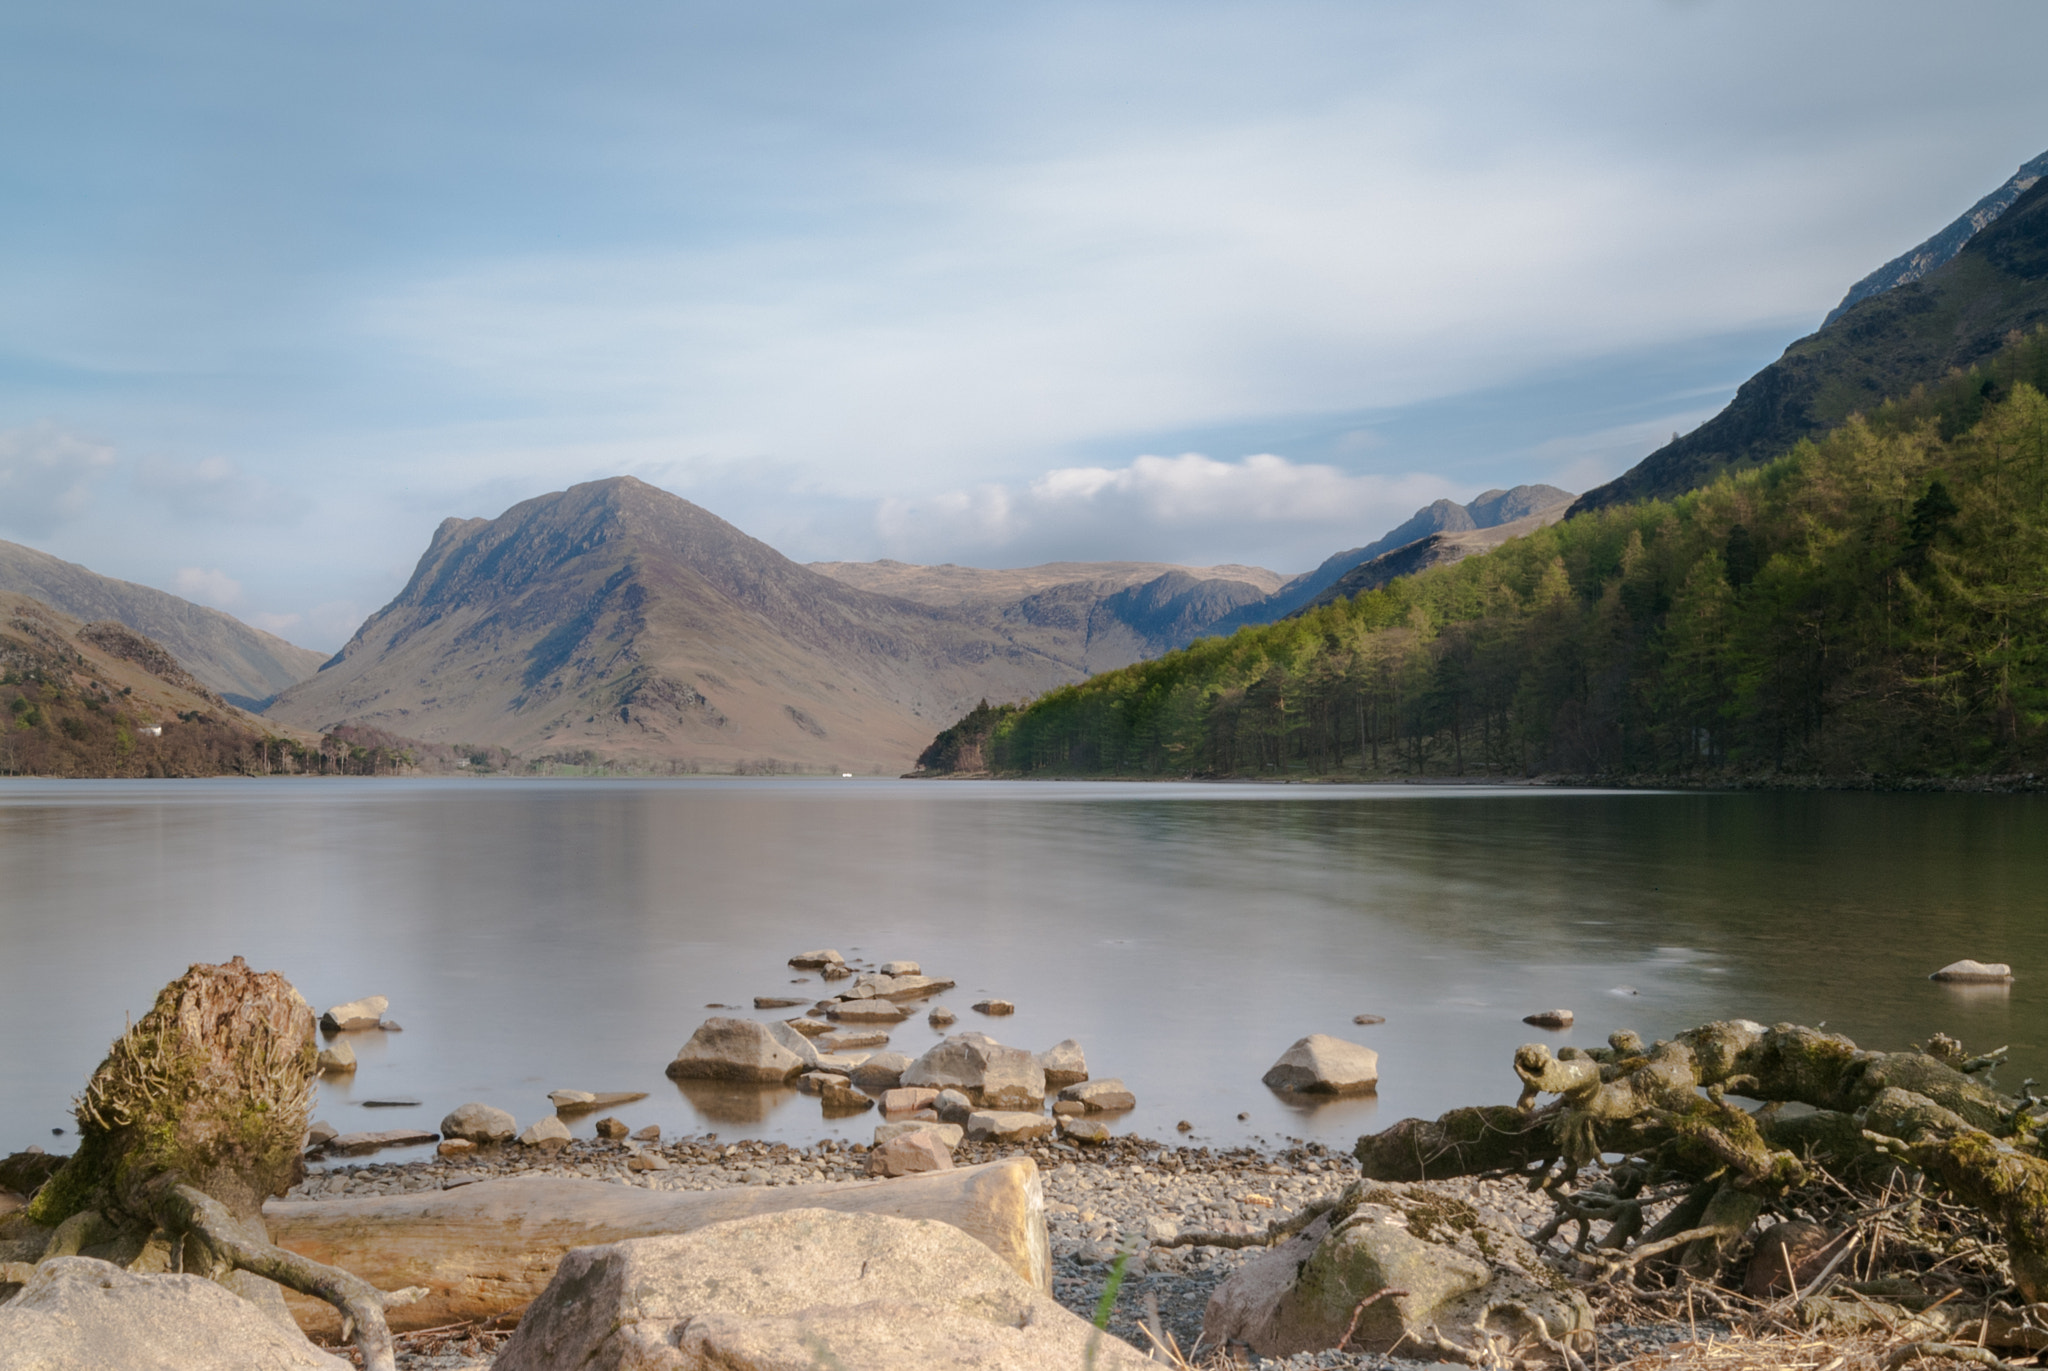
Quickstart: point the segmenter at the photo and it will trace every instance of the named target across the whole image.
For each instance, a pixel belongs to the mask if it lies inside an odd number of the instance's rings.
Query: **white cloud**
[[[239,603],[243,597],[243,588],[239,582],[221,570],[189,566],[177,569],[173,578],[173,590],[180,596],[226,610]]]
[[[1285,570],[1308,548],[1335,549],[1368,541],[1438,497],[1468,498],[1473,492],[1428,473],[1358,475],[1265,453],[1227,462],[1191,452],[1174,457],[1142,456],[1123,467],[1072,467],[1049,470],[1020,488],[991,483],[910,500],[885,499],[877,510],[874,528],[888,555],[915,561],[960,560],[1009,564],[1068,559],[1280,562]]]
[[[0,432],[0,527],[22,536],[39,537],[84,517],[92,505],[96,483],[116,464],[114,451],[45,422],[19,429]]]
[[[258,628],[280,636],[287,636],[289,631],[304,621],[304,615],[296,612],[255,612],[245,616],[247,622]]]

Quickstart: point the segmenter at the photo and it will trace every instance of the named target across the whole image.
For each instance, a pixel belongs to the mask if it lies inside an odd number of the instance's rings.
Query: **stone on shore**
[[[967,1138],[974,1141],[1021,1142],[1050,1136],[1054,1129],[1054,1120],[1036,1111],[979,1109],[969,1115],[965,1130]]]
[[[2010,983],[2014,978],[2010,966],[2004,963],[1984,963],[1971,959],[1964,959],[1952,963],[1931,974],[1929,980],[1964,983]]]
[[[631,1137],[635,1140],[646,1143],[658,1143],[662,1135],[660,1125],[650,1124],[634,1132]]]
[[[973,1102],[961,1091],[948,1088],[939,1091],[930,1107],[941,1121],[964,1126],[974,1107]]]
[[[972,1032],[951,1036],[929,1050],[904,1072],[901,1083],[907,1086],[957,1090],[977,1106],[1001,1110],[1037,1109],[1042,1106],[1045,1094],[1045,1073],[1033,1054],[1022,1049],[1004,1046],[986,1035]]]
[[[321,1016],[321,1027],[328,1032],[336,1032],[375,1029],[379,1027],[383,1015],[389,1004],[388,998],[379,994],[331,1007]]]
[[[643,1172],[666,1171],[671,1169],[670,1163],[657,1153],[645,1152],[636,1152],[627,1159],[627,1167],[629,1171],[638,1173]]]
[[[788,959],[788,965],[797,969],[820,970],[830,966],[843,966],[844,959],[838,951],[833,949],[820,949],[798,954]]]
[[[703,1022],[666,1069],[667,1076],[678,1079],[706,1079],[762,1083],[781,1083],[802,1072],[806,1062],[773,1034],[768,1025],[752,1020],[714,1017]],[[788,1029],[793,1038],[802,1038]]]
[[[1059,1134],[1075,1142],[1090,1145],[1100,1145],[1109,1142],[1112,1136],[1109,1127],[1101,1121],[1083,1118],[1060,1118],[1057,1125]]]
[[[887,1045],[890,1040],[889,1032],[881,1029],[848,1029],[833,1032],[818,1040],[818,1045],[825,1050],[836,1052],[865,1048],[877,1048]]]
[[[1047,1090],[1056,1090],[1088,1080],[1089,1075],[1082,1047],[1075,1039],[1066,1039],[1044,1052],[1037,1054],[1039,1063],[1044,1072]]]
[[[938,1098],[939,1092],[927,1087],[899,1087],[886,1090],[881,1097],[880,1104],[885,1113],[908,1113],[931,1107]]]
[[[1442,1221],[1444,1198],[1422,1186],[1366,1182],[1297,1236],[1255,1258],[1223,1281],[1211,1295],[1203,1319],[1203,1343],[1246,1342],[1259,1357],[1285,1357],[1335,1348],[1351,1329],[1347,1350],[1383,1354],[1404,1343],[1421,1353],[1432,1344],[1430,1326],[1461,1345],[1485,1345],[1479,1325],[1516,1343],[1537,1330],[1530,1316],[1540,1317],[1550,1337],[1569,1341],[1577,1353],[1591,1352],[1593,1316],[1583,1296],[1522,1274],[1545,1269],[1521,1233],[1478,1215],[1453,1225]],[[1399,1292],[1363,1305],[1359,1302],[1383,1290]]]
[[[847,1023],[872,1023],[895,1024],[910,1016],[910,1011],[893,1001],[879,998],[870,998],[845,1001],[835,1004],[826,1011],[826,1016],[835,1021]]]
[[[558,1152],[567,1148],[573,1138],[566,1125],[558,1116],[548,1115],[538,1120],[519,1136],[520,1143],[525,1146],[538,1148],[551,1152]]]
[[[1002,1016],[1014,1014],[1015,1010],[1014,1003],[1003,999],[991,998],[976,1002],[971,1006],[975,1011],[992,1016]]]
[[[514,1116],[507,1111],[478,1102],[470,1102],[447,1114],[440,1124],[440,1135],[445,1138],[457,1138],[478,1144],[504,1143],[516,1136],[518,1129]]]
[[[876,1125],[873,1143],[877,1147],[893,1138],[915,1132],[926,1132],[934,1136],[950,1151],[957,1149],[966,1136],[963,1126],[948,1123],[923,1120],[904,1120]]]
[[[320,1147],[338,1136],[340,1131],[332,1124],[324,1120],[315,1120],[308,1127],[306,1141],[308,1147]]]
[[[883,963],[879,968],[881,973],[892,977],[905,976],[918,976],[922,974],[921,966],[918,962],[909,960],[896,960]]]
[[[138,1371],[238,1371],[259,1367],[267,1371],[343,1371],[350,1363],[314,1347],[301,1332],[274,1319],[255,1303],[197,1275],[137,1274],[100,1259],[66,1255],[41,1262],[16,1296],[0,1307],[0,1371],[84,1371],[102,1368]]]
[[[1059,1101],[1081,1104],[1087,1112],[1115,1112],[1135,1108],[1135,1097],[1119,1078],[1107,1078],[1069,1086],[1061,1090],[1058,1097]]]
[[[808,1371],[825,1364],[848,1369],[917,1367],[932,1371],[1026,1371],[1093,1364],[1098,1371],[1144,1371],[1154,1365],[1120,1340],[1102,1334],[1023,1281],[976,1241],[942,1222],[802,1209],[712,1225],[691,1233],[576,1249],[568,1254],[494,1363],[494,1371],[549,1371],[562,1366],[643,1371],[726,1368],[732,1371]]]
[[[864,1090],[874,1092],[891,1091],[899,1086],[902,1074],[911,1064],[912,1059],[899,1052],[879,1052],[870,1056],[853,1069],[849,1077]]]
[[[1312,1034],[1291,1046],[1261,1079],[1271,1089],[1310,1093],[1343,1094],[1371,1092],[1377,1088],[1377,1053],[1371,1049],[1323,1034]]]
[[[881,1177],[892,1177],[951,1169],[953,1165],[951,1150],[940,1138],[927,1130],[896,1135],[872,1147],[867,1157],[867,1175]]]
[[[357,1071],[358,1063],[352,1047],[347,1041],[343,1040],[320,1050],[316,1060],[316,1069],[321,1074],[349,1074]]]
[[[1568,1009],[1547,1009],[1525,1016],[1523,1022],[1530,1025],[1548,1029],[1568,1029],[1574,1025],[1574,1012]]]
[[[599,1138],[615,1141],[626,1139],[630,1131],[629,1126],[622,1120],[613,1115],[597,1121],[593,1129]]]
[[[439,1134],[415,1129],[397,1129],[383,1131],[344,1133],[333,1138],[325,1146],[324,1151],[345,1155],[359,1155],[391,1147],[417,1146],[438,1143]]]
[[[451,1158],[472,1156],[477,1150],[477,1145],[468,1139],[460,1138],[447,1138],[438,1143],[436,1149],[437,1155]]]

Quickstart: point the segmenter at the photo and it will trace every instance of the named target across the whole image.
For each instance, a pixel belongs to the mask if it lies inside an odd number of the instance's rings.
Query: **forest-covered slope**
[[[1247,630],[1047,693],[1022,711],[980,711],[927,754],[930,771],[961,758],[1005,774],[1564,774],[1655,777],[1801,775],[1840,779],[2048,772],[2048,331],[2033,332],[1978,366],[1851,421],[1771,463],[1677,498],[1613,506],[1281,623]]]

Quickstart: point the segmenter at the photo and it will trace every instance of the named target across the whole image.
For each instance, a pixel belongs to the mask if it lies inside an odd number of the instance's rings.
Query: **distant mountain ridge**
[[[1890,286],[1858,299],[1742,385],[1732,401],[1713,419],[1651,453],[1617,479],[1586,493],[1572,506],[1571,515],[1635,500],[1672,497],[1708,484],[1722,474],[1757,467],[1858,413],[1985,360],[2014,337],[2048,325],[2048,179],[2036,179],[1962,243],[1947,260],[1914,279],[1910,260]],[[1938,253],[1941,234],[1906,257]],[[1989,199],[1994,201],[2025,177],[2017,177]],[[1867,279],[1881,281],[1896,262]],[[2048,153],[2026,167],[2043,168]]]
[[[232,616],[154,588],[112,578],[20,544],[0,540],[0,590],[26,596],[80,621],[112,620],[165,646],[197,681],[239,707],[259,711],[277,694],[318,671],[324,655],[245,624]]]

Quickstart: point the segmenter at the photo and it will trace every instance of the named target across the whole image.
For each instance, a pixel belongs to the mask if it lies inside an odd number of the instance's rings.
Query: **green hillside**
[[[1798,446],[1778,460],[1672,500],[1612,506],[1342,602],[1054,690],[1020,711],[981,710],[927,755],[928,771],[967,757],[1000,774],[1267,775],[1555,774],[1701,778],[1772,775],[1889,779],[2048,771],[2048,332],[2036,331],[1983,363]]]

